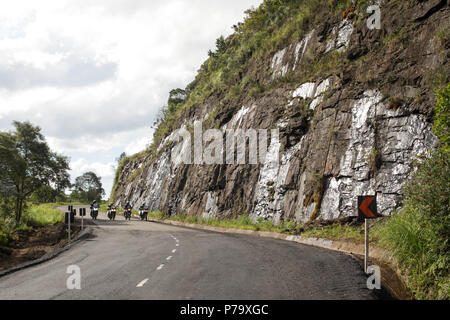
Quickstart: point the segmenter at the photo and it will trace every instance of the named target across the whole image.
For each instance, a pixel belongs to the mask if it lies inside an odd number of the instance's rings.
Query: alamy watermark
[[[370,15],[367,21],[367,28],[371,30],[375,30],[373,29],[380,30],[381,28],[381,9],[379,5],[372,5],[367,8],[367,13],[370,14]]]
[[[81,270],[79,266],[75,265],[70,265],[72,266],[67,267],[66,273],[71,275],[67,278],[66,282],[66,286],[68,290],[81,290]]]
[[[218,129],[209,129],[203,133],[202,123],[199,121],[194,124],[193,138],[191,133],[186,129],[182,128],[177,131],[170,137],[170,141],[178,144],[172,149],[171,157],[172,161],[175,165],[183,164],[188,165],[192,164],[201,165],[220,165],[224,164],[233,165],[242,165],[247,164],[254,165],[272,163],[278,163],[280,150],[279,133],[278,129],[269,130],[265,129],[226,129],[222,130]],[[270,146],[267,142],[270,134]]]
[[[380,290],[381,288],[381,271],[379,266],[372,265],[374,266],[368,266],[367,272],[368,276],[369,274],[372,275],[368,278],[367,283],[367,288],[370,290]]]

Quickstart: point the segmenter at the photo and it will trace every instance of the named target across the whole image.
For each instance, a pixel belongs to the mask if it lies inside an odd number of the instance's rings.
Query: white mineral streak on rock
[[[186,193],[183,198],[180,206],[181,211],[185,211],[187,209],[186,205],[187,207],[187,203],[188,193]]]
[[[351,20],[347,20],[342,21],[340,27],[339,25],[339,29],[338,36],[336,42],[336,49],[341,52],[344,51],[349,46],[350,42],[350,38],[354,30],[353,23]]]
[[[171,171],[170,150],[163,153],[159,159],[150,167],[149,172],[146,177],[145,185],[144,187],[147,192],[139,199],[133,203],[136,203],[135,207],[139,205],[144,202],[150,206],[150,210],[153,211],[160,209],[159,206],[161,198],[162,193],[167,191],[162,190],[165,182],[171,179]],[[139,197],[141,192],[135,192]]]
[[[284,120],[281,120],[276,123],[276,127],[280,129],[285,128],[288,126],[288,121]]]
[[[339,214],[340,196],[339,185],[340,187],[340,182],[333,177],[330,182],[329,186],[324,195],[321,210],[321,217],[327,219],[332,219]]]
[[[316,97],[321,95],[328,90],[331,84],[331,78],[328,78],[326,79],[320,83],[316,90],[315,94],[315,98]]]
[[[430,126],[423,115],[403,115],[401,110],[396,111],[388,110],[382,102],[382,96],[377,90],[370,90],[365,92],[363,97],[354,103],[352,109],[352,124],[348,149],[341,161],[339,177],[330,179],[328,186],[323,198],[319,219],[332,219],[356,215],[356,201],[358,195],[369,195],[377,193],[379,214],[390,215],[400,204],[402,192],[402,187],[407,180],[412,170],[411,165],[417,155],[426,151],[433,146],[436,140],[431,131]],[[376,149],[374,125],[372,123],[375,119],[375,107],[377,114],[377,125],[379,129],[377,134],[379,142],[378,147],[383,164],[377,171],[376,178],[370,175],[369,162],[368,158],[371,152]]]
[[[314,96],[315,83],[309,82],[303,84],[294,91],[292,95],[294,99],[295,98],[299,98],[299,97],[304,99],[311,98]]]
[[[366,195],[375,194],[375,186],[369,178],[370,174],[370,169],[368,163],[368,156],[375,147],[375,135],[374,126],[369,123],[375,119],[375,109],[377,105],[382,99],[382,95],[378,91],[370,90],[364,93],[362,98],[356,101],[352,107],[352,125],[350,131],[350,139],[349,146],[341,161],[341,171],[337,181],[334,177],[329,183],[329,186],[324,195],[321,207],[321,213],[318,219],[329,219],[342,217],[356,215],[356,197],[359,195]]]
[[[207,195],[207,199],[205,207],[205,210],[203,214],[203,218],[208,219],[215,218],[217,214],[218,210],[217,201],[218,201],[218,197],[212,192],[208,192]]]
[[[285,75],[288,69],[288,65],[283,65],[283,61],[287,48],[284,49],[276,53],[273,58],[272,61],[271,67],[273,71],[273,73],[272,77],[274,78],[281,77]]]
[[[304,37],[296,46],[295,51],[295,58],[293,70],[295,70],[296,67],[298,63],[300,63],[307,49],[309,41],[310,41],[314,32],[314,30],[313,30]]]
[[[323,101],[323,97],[322,96],[318,96],[320,97],[315,98],[311,103],[309,108],[312,110],[316,110],[314,109]]]
[[[231,124],[232,128],[240,128],[240,127],[245,116],[250,110],[251,109],[244,106],[236,113],[231,121]]]
[[[250,106],[252,107],[247,107],[243,106],[233,117],[228,123],[222,126],[222,130],[231,129],[236,129],[241,128],[242,125],[247,115],[253,114],[252,113],[257,106],[255,105]]]
[[[314,98],[310,105],[310,109],[314,110],[323,100],[323,95],[329,88],[331,84],[331,78],[327,78],[318,85],[316,89],[316,83],[308,82],[303,84],[295,90],[292,94],[293,99],[297,98],[307,99],[308,98]],[[293,100],[289,104],[290,107],[293,103]]]
[[[329,52],[332,50],[336,49],[340,52],[345,51],[348,46],[349,46],[350,42],[350,38],[354,30],[353,24],[351,20],[345,19],[340,24],[340,25],[333,28],[331,34],[331,39],[327,41],[326,50],[325,52]]]
[[[313,110],[323,101],[323,95],[329,88],[331,84],[331,78],[327,78],[327,79],[321,82],[317,88],[314,95],[315,98],[310,105],[310,109]]]
[[[280,147],[280,143],[278,140],[271,143],[266,158],[266,162],[260,171],[260,175],[255,194],[255,199],[257,204],[252,214],[252,218],[257,219],[261,218],[266,219],[270,219],[277,223],[278,223],[283,213],[282,209],[285,191],[286,178],[294,155],[300,150],[303,141],[302,137],[302,141],[284,153],[280,160],[278,153]]]

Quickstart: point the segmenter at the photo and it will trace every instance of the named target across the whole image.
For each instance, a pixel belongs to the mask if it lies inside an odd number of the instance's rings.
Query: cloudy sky
[[[100,174],[108,197],[112,186],[115,159],[124,151],[129,155],[143,150],[151,140],[153,132],[150,127],[158,111],[167,100],[169,91],[174,88],[185,88],[193,79],[202,62],[207,58],[207,50],[215,48],[215,40],[221,35],[228,36],[232,31],[231,26],[243,20],[245,10],[253,6],[258,6],[263,0],[27,0],[0,0],[0,131],[9,131],[13,120],[24,121],[28,120],[41,127],[52,149],[71,158],[72,179],[89,170]]]

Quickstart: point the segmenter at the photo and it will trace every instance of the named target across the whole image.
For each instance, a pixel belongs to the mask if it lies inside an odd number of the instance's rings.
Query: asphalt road
[[[96,299],[197,300],[258,300],[361,299],[365,300],[376,299],[375,295],[366,288],[366,278],[359,265],[354,259],[344,254],[280,240],[243,235],[230,235],[134,220],[127,222],[120,215],[115,222],[106,221],[106,215],[101,213],[95,225],[92,237],[79,243],[56,258],[40,265],[14,273],[0,279],[0,299],[35,299],[39,300],[58,299]],[[67,268],[72,265],[79,266],[81,273],[81,290],[68,290],[66,283],[68,277]]]

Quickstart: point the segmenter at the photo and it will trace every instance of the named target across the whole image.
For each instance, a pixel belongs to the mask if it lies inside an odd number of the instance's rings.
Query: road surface
[[[92,237],[79,243],[53,260],[0,278],[0,299],[35,299],[39,300],[104,299],[187,300],[253,300],[365,299],[376,299],[375,295],[365,287],[367,279],[359,265],[353,258],[340,253],[280,240],[244,235],[224,234],[134,220],[127,222],[120,215],[115,222],[106,221],[106,215],[101,213],[95,225]],[[77,265],[81,272],[81,290],[68,290],[66,283],[68,278],[67,267]]]

